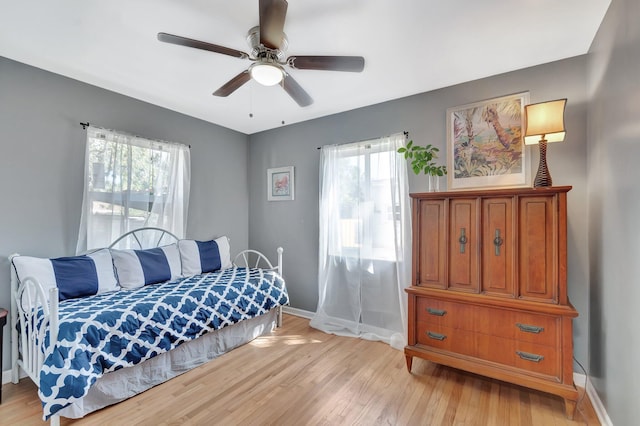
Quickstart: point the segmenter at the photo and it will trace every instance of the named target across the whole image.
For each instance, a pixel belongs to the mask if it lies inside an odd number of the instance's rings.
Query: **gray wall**
[[[446,108],[517,92],[530,91],[531,103],[565,97],[569,99],[566,111],[567,138],[563,144],[550,144],[548,150],[548,163],[555,185],[573,185],[573,190],[569,194],[568,249],[569,295],[580,316],[574,323],[575,356],[583,364],[587,364],[588,306],[588,261],[586,177],[587,57],[582,56],[480,80],[256,134],[250,136],[248,165],[250,206],[249,221],[250,246],[262,250],[272,250],[274,244],[282,244],[285,250],[284,271],[293,307],[309,311],[315,311],[318,299],[317,277],[318,259],[318,213],[319,153],[316,148],[324,144],[342,143],[379,137],[406,130],[416,143],[430,143],[439,147],[443,163],[446,156]],[[295,200],[286,202],[268,202],[266,195],[266,168],[295,165]],[[426,178],[411,175],[410,188],[412,192],[426,191],[427,186]],[[536,174],[538,153],[535,146],[531,152],[533,159],[531,173]]]
[[[613,423],[617,425],[636,425],[640,420],[640,369],[638,365],[640,350],[640,327],[637,316],[640,305],[640,242],[637,231],[640,214],[640,166],[640,46],[640,3],[636,0],[613,0],[590,51],[590,73],[588,86],[592,99],[589,109],[588,165],[590,253],[591,264],[590,273],[591,288],[590,293],[591,324],[589,347],[592,380]]]
[[[191,145],[192,169],[191,194],[187,237],[207,238],[227,233],[232,239],[232,251],[246,248],[248,243],[248,198],[246,170],[247,142],[246,135],[70,79],[0,57],[0,189],[1,207],[0,212],[0,306],[10,308],[8,255],[15,252],[36,256],[51,257],[74,254],[80,218],[83,184],[85,141],[86,133],[78,123],[88,121],[99,126],[121,130],[147,137],[180,142]],[[10,369],[9,326],[5,330],[2,370]]]

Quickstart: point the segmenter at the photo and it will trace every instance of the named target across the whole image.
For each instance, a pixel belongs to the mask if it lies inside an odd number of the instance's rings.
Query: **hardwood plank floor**
[[[403,353],[382,343],[325,334],[309,327],[307,319],[285,315],[283,327],[270,336],[260,338],[200,367],[135,397],[77,420],[62,419],[61,425],[542,425],[557,425],[600,424],[587,396],[581,398],[574,422],[565,419],[563,401],[558,397],[474,375],[414,358],[412,375],[407,372]],[[0,425],[40,425],[42,412],[35,385],[28,379],[23,379],[18,385],[6,384],[3,388],[3,402],[0,406]]]

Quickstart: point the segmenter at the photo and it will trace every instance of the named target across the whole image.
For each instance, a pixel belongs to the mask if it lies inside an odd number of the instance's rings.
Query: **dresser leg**
[[[413,356],[407,355],[405,355],[407,368],[410,373],[411,373],[412,365]]]
[[[577,405],[577,400],[564,399],[565,405],[565,409],[566,417],[571,420],[575,419],[574,418],[575,413]]]

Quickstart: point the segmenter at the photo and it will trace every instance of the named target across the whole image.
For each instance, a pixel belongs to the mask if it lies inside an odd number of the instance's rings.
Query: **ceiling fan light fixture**
[[[284,77],[284,74],[282,70],[279,66],[266,63],[256,63],[251,66],[250,71],[251,77],[257,82],[262,85],[267,86],[272,86],[277,84],[281,82]]]

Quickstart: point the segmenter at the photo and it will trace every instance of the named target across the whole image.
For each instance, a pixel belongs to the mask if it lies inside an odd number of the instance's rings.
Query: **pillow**
[[[59,301],[88,296],[106,292],[120,290],[114,272],[111,255],[108,249],[100,249],[90,254],[78,256],[49,259],[24,256],[17,256],[13,258],[13,263],[19,282],[28,277],[33,277],[41,284],[47,298],[51,288],[58,287]]]
[[[129,289],[137,288],[147,285],[172,280],[180,277],[181,266],[180,261],[180,256],[176,244],[172,244],[165,246],[151,249],[139,250],[118,250],[112,249],[111,252],[119,283],[122,288]]]
[[[229,239],[225,236],[209,241],[183,240],[177,241],[182,264],[182,272],[183,276],[189,276],[224,269],[231,267]]]

